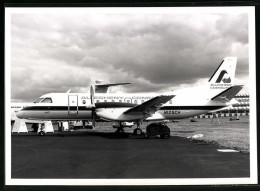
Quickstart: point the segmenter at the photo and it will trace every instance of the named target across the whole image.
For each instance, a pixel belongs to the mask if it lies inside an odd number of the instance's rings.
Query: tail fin
[[[237,93],[243,88],[243,85],[235,85],[237,86],[233,86],[225,90],[219,94],[213,97],[211,100],[215,101],[226,102],[224,103],[229,102],[230,102],[232,98],[234,98]]]
[[[232,86],[234,81],[236,66],[237,62],[237,58],[235,57],[226,57],[221,63],[217,69],[213,74],[209,80],[210,88],[213,89],[226,89]]]

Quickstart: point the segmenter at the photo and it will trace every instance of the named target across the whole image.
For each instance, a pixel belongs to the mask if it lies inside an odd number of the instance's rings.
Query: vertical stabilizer
[[[229,88],[233,85],[235,76],[236,65],[237,63],[237,58],[235,57],[226,57],[221,63],[217,69],[213,74],[209,80],[209,84],[211,89],[215,89],[222,90]]]

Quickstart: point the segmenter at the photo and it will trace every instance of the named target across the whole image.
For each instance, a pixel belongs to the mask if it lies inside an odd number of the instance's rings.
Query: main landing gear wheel
[[[135,130],[134,128],[133,134],[136,135],[141,135],[143,133],[141,129],[140,128],[136,128]]]

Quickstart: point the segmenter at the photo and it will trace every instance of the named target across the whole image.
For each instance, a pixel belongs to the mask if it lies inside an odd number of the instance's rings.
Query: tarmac
[[[83,132],[58,132],[46,134],[46,136],[40,136],[36,133],[22,134],[13,134],[11,140],[11,147],[12,151],[11,162],[11,178],[30,178],[34,179],[38,178],[59,179],[99,179],[103,178],[107,179],[156,178],[237,178],[250,176],[249,153],[233,152],[219,152],[218,149],[224,149],[218,145],[197,141],[192,141],[186,138],[172,136],[168,139],[161,139],[158,137],[154,137],[146,139],[142,136],[134,136],[129,133],[122,135],[118,135],[111,132],[97,132],[93,131]]]

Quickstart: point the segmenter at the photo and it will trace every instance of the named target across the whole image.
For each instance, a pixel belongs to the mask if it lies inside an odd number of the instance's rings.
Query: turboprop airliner
[[[17,113],[17,117],[22,119],[43,120],[71,121],[78,120],[92,120],[94,125],[96,120],[115,121],[119,123],[119,126],[116,132],[123,132],[124,130],[123,122],[133,122],[138,126],[134,131],[135,134],[141,134],[140,124],[142,121],[163,120],[167,120],[187,118],[221,110],[230,106],[233,102],[234,96],[242,89],[243,85],[233,85],[237,61],[237,57],[226,57],[213,74],[205,87],[197,87],[179,90],[179,91],[168,92],[161,94],[153,94],[149,93],[143,94],[116,94],[106,93],[108,94],[95,93],[95,89],[92,85],[90,89],[90,94],[84,93],[51,93],[43,95],[30,105],[24,108]]]

